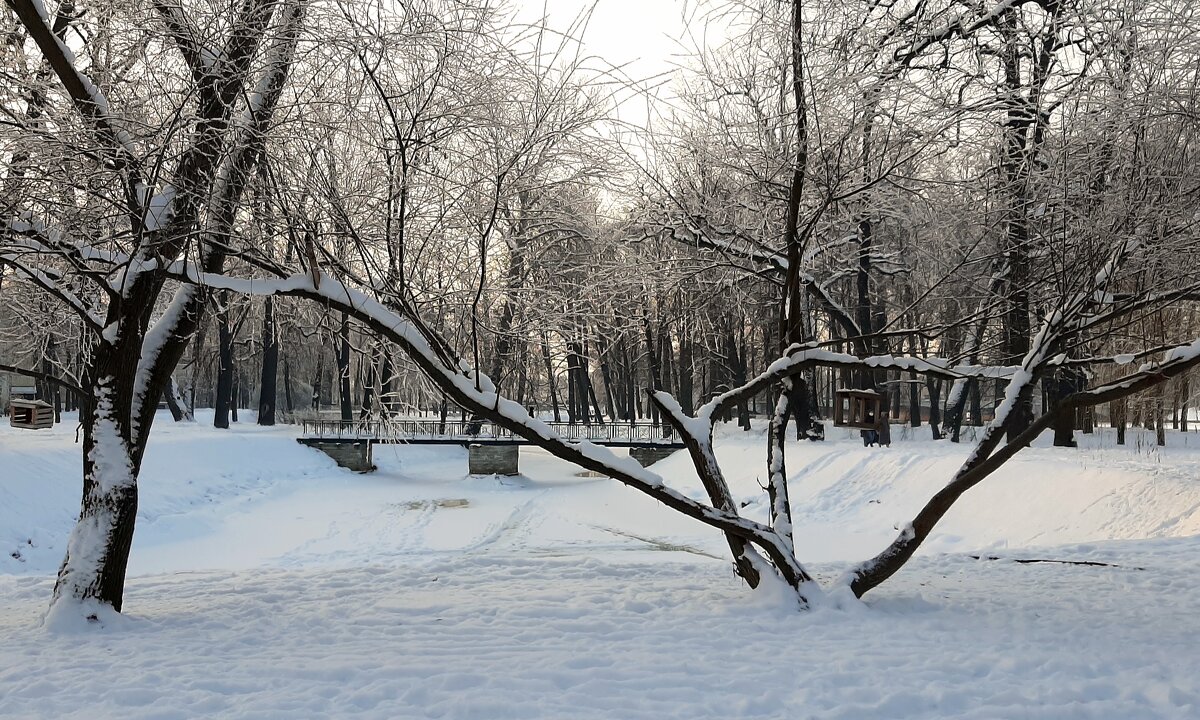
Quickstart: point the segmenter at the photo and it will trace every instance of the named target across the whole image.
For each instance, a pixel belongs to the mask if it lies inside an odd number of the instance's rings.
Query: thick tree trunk
[[[84,422],[83,456],[84,460],[83,497],[79,519],[67,544],[67,552],[59,571],[52,601],[52,611],[64,599],[82,602],[88,619],[101,620],[102,604],[118,612],[122,609],[124,583],[138,506],[137,476],[139,465],[129,444],[128,423],[122,421],[121,404],[112,396],[125,385],[109,374],[91,387],[97,398],[93,422]]]
[[[85,618],[103,620],[104,605],[119,612],[123,604],[124,582],[136,519],[138,499],[137,479],[149,429],[148,424],[135,438],[131,421],[142,338],[133,317],[120,324],[115,341],[101,340],[93,350],[83,386],[91,392],[80,411],[80,420],[83,430],[83,493],[79,519],[68,540],[66,553],[58,574],[51,603],[51,615],[67,608],[66,601],[83,606]],[[151,386],[144,402],[150,402],[162,392]]]
[[[1061,401],[1075,391],[1075,379],[1072,373],[1066,370],[1060,370],[1055,373],[1053,377],[1044,380],[1047,390],[1046,394],[1051,408],[1057,407]],[[1056,416],[1053,424],[1054,436],[1053,445],[1059,447],[1076,447],[1077,444],[1073,436],[1076,412],[1060,413]]]

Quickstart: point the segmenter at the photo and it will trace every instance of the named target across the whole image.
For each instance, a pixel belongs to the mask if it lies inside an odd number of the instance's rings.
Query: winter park
[[[0,39],[0,718],[896,719],[1200,718],[1200,392],[1200,36],[1200,7],[1172,0],[4,0]]]

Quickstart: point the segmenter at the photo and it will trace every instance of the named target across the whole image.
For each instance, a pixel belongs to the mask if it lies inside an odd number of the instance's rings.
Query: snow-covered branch
[[[44,6],[39,0],[7,0],[53,70],[79,112],[91,124],[109,152],[112,165],[119,170],[128,170],[137,168],[137,153],[129,136],[120,126],[109,105],[107,98],[88,76],[77,68],[74,54],[54,32]]]
[[[348,314],[401,347],[432,382],[465,410],[495,423],[564,459],[613,478],[650,496],[674,509],[720,530],[732,533],[764,548],[778,547],[778,535],[770,528],[726,510],[701,503],[662,483],[662,478],[630,458],[618,456],[607,448],[588,442],[566,440],[545,423],[530,416],[522,405],[497,394],[493,383],[464,360],[459,360],[457,368],[446,365],[415,324],[371,297],[342,283],[338,278],[322,273],[318,288],[309,274],[301,274],[279,279],[245,279],[200,272],[196,267],[177,264],[171,270],[181,280],[209,287],[258,296],[281,295],[307,298]]]
[[[36,266],[27,265],[20,256],[12,252],[0,253],[0,263],[12,267],[25,277],[36,285],[60,300],[75,312],[92,330],[99,331],[104,325],[103,319],[73,291],[63,286],[59,279],[52,273]]]
[[[775,361],[763,372],[742,386],[730,390],[713,398],[698,410],[697,417],[715,417],[740,401],[759,393],[780,380],[796,373],[803,369],[816,366],[855,369],[892,369],[956,379],[1007,379],[1017,371],[1016,367],[1006,366],[954,365],[949,361],[938,358],[926,358],[884,355],[861,358],[857,356],[809,346],[792,346],[783,357]]]

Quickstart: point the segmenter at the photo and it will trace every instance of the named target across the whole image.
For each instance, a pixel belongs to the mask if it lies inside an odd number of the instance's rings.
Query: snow
[[[521,448],[522,477],[467,477],[465,451],[457,447],[377,446],[378,473],[361,475],[339,469],[326,456],[293,442],[294,428],[242,425],[218,432],[202,411],[197,423],[156,422],[145,460],[125,616],[50,628],[39,625],[78,505],[80,458],[71,423],[39,432],[0,428],[0,606],[0,718],[321,717],[404,718],[1188,718],[1200,713],[1200,436],[1170,432],[1164,449],[1133,428],[1123,449],[1105,428],[1068,451],[1040,441],[963,498],[905,569],[859,602],[841,588],[804,613],[787,587],[750,591],[733,574],[722,534],[612,480],[588,476],[534,448]],[[798,557],[824,583],[881,549],[959,466],[971,446],[924,440],[928,432],[894,428],[891,449],[865,449],[854,434],[834,429],[825,443],[787,443]],[[751,520],[767,521],[765,430],[747,433],[719,426],[714,443],[736,501]],[[681,494],[706,497],[683,451],[651,468]],[[1117,567],[1020,563],[1012,559],[1088,560]]]
[[[143,219],[143,226],[147,232],[154,232],[166,226],[170,221],[173,214],[173,204],[176,194],[175,187],[166,183],[161,191],[149,198],[145,205],[146,209]]]

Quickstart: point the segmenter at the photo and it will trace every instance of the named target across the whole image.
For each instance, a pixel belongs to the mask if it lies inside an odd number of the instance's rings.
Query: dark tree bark
[[[54,423],[61,423],[62,402],[59,383],[47,381],[38,384],[40,398],[52,404],[54,411]],[[47,337],[46,349],[43,358],[43,372],[46,378],[52,378],[56,376],[57,356],[57,350],[53,334]]]
[[[1127,400],[1121,399],[1110,403],[1109,408],[1110,416],[1112,425],[1116,427],[1117,445],[1124,445],[1126,442],[1126,422]]]
[[[312,386],[311,403],[310,407],[312,411],[316,412],[320,410],[322,395],[322,381],[325,372],[324,365],[324,355],[318,347],[318,352],[315,372],[313,378]]]
[[[657,355],[650,321],[648,316],[643,316],[643,324],[649,383],[652,390],[657,391],[661,389],[661,373],[659,359]],[[659,421],[658,406],[651,404],[650,411],[652,424],[658,427]]]
[[[218,294],[216,315],[218,331],[218,371],[216,393],[214,405],[214,427],[224,429],[230,428],[230,409],[233,399],[234,374],[233,369],[232,338],[228,307],[228,293],[223,291]]]
[[[393,370],[391,354],[386,348],[381,348],[379,367],[379,383],[380,393],[379,404],[382,414],[386,417],[394,416],[397,412],[397,405],[393,382]]]
[[[189,414],[184,407],[179,394],[178,387],[174,377],[172,375],[168,387],[163,391],[162,396],[166,403],[174,421],[179,422],[189,418]]]
[[[340,416],[342,422],[349,423],[353,421],[350,369],[350,342],[349,319],[347,314],[343,313],[340,325],[336,357],[337,363]]]
[[[693,394],[694,390],[694,368],[692,346],[692,342],[686,330],[681,328],[680,336],[679,367],[678,371],[679,401],[685,414],[692,415],[695,411]]]
[[[926,380],[927,391],[930,401],[930,411],[929,422],[933,440],[938,440],[942,439],[941,425],[942,421],[941,408],[942,410],[941,395],[943,384],[943,380],[940,378],[935,379],[927,375]]]
[[[909,409],[909,420],[911,428],[917,428],[921,426],[922,420],[922,410],[920,402],[920,384],[915,373],[909,373],[909,395],[908,399]]]
[[[264,303],[264,315],[262,337],[263,350],[257,424],[270,427],[276,423],[277,381],[279,348],[274,313],[274,299],[268,296]]]
[[[547,334],[543,331],[541,335],[541,350],[547,377],[548,391],[552,407],[554,422],[561,422],[561,417],[556,380],[551,359]]]
[[[295,412],[295,408],[290,365],[289,361],[286,357],[283,361],[283,379],[285,402],[285,409],[289,416],[293,416]]]
[[[614,395],[613,378],[609,361],[609,353],[611,346],[606,345],[602,338],[597,338],[597,350],[601,376],[605,389],[605,400],[609,418],[614,421],[619,417],[616,400]]]
[[[576,377],[577,373],[577,356],[573,349],[573,343],[568,343],[567,368],[567,398],[568,420],[569,424],[573,425],[578,421],[580,414],[577,406],[579,402]]]

